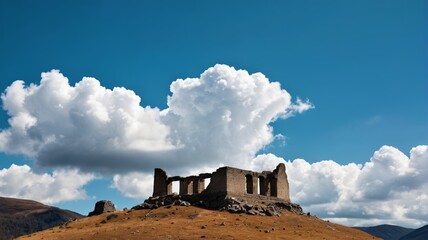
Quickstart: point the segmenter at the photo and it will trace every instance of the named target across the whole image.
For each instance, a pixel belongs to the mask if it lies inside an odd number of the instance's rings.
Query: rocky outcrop
[[[302,208],[297,204],[286,202],[271,202],[266,205],[264,204],[251,204],[247,202],[239,200],[233,197],[225,198],[226,205],[218,210],[226,210],[232,213],[243,213],[251,215],[274,216],[280,216],[282,211],[285,210],[297,214],[304,214]]]
[[[88,214],[88,216],[93,216],[98,215],[109,212],[113,212],[117,210],[116,209],[114,205],[111,201],[105,200],[101,200],[96,203],[93,211]]]
[[[304,214],[302,208],[297,204],[286,202],[270,202],[266,204],[255,204],[240,200],[234,197],[227,197],[218,201],[214,208],[214,209],[222,211],[227,211],[231,213],[242,213],[251,215],[272,216],[280,216],[282,211],[288,211],[297,214]],[[195,206],[204,208],[213,209],[213,205],[208,202],[203,200],[199,200],[195,201],[195,199],[179,195],[167,195],[163,196],[151,197],[145,200],[143,203],[133,207],[132,210],[147,209],[155,209],[164,206]]]
[[[159,196],[155,197],[151,197],[147,199],[141,204],[132,207],[133,210],[148,209],[155,209],[164,206],[188,206],[192,205],[190,202],[182,200],[180,195],[166,195],[168,196],[163,196],[159,197]]]

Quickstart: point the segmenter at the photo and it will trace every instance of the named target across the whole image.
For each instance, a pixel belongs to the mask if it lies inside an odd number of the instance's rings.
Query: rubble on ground
[[[304,213],[300,205],[292,203],[286,202],[270,202],[266,204],[262,203],[258,204],[253,204],[243,201],[241,201],[234,197],[226,197],[221,201],[221,205],[217,205],[216,210],[225,211],[232,213],[267,216],[281,216],[281,211],[288,211],[293,213],[302,215]],[[154,209],[165,206],[194,206],[211,209],[210,204],[201,200],[197,201],[187,201],[182,199],[182,196],[174,194],[173,195],[169,195],[153,197],[146,199],[143,203],[133,207],[132,210],[149,209]]]

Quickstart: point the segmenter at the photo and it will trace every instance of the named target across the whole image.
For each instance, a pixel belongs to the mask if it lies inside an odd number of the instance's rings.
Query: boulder
[[[98,215],[109,212],[113,212],[116,211],[114,204],[110,201],[106,200],[101,200],[96,203],[93,211],[88,214],[88,216],[93,216]]]
[[[268,206],[265,210],[265,214],[268,216],[280,216],[280,213],[278,212],[277,211],[273,206]]]
[[[259,212],[253,209],[251,209],[247,211],[247,214],[252,215],[259,215]]]
[[[254,208],[255,207],[251,204],[246,203],[242,206],[248,211]]]

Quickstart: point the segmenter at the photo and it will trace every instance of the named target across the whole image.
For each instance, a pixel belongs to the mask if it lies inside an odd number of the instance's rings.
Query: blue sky
[[[411,148],[428,143],[428,78],[427,65],[428,42],[427,1],[260,1],[125,1],[0,1],[0,88],[2,92],[16,80],[24,80],[27,86],[31,83],[40,84],[40,74],[58,68],[73,86],[85,76],[97,78],[105,88],[111,89],[118,86],[134,91],[141,99],[141,105],[166,109],[171,83],[179,78],[198,77],[207,69],[218,63],[245,70],[250,73],[261,72],[272,82],[278,82],[292,97],[294,103],[299,96],[303,101],[307,99],[316,107],[290,118],[277,120],[271,124],[275,133],[286,136],[258,150],[258,154],[271,153],[286,160],[305,159],[309,164],[331,159],[341,165],[366,163],[384,145],[392,146],[408,156]],[[95,199],[113,199],[119,207],[129,207],[140,200],[126,197],[111,186],[109,177],[92,181],[84,187],[89,198],[85,200],[59,201],[56,205],[84,213],[90,210]],[[11,164],[34,166],[36,172],[52,172],[58,165],[35,166],[38,161],[24,154],[8,154],[4,151],[0,155],[0,168],[9,168]],[[0,129],[9,128],[7,111],[0,111]]]

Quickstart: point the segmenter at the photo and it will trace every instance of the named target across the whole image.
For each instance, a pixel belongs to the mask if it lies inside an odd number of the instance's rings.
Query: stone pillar
[[[173,181],[167,181],[167,195],[171,195],[173,192],[172,193],[173,190],[172,189]]]
[[[257,194],[258,190],[258,178],[257,176],[253,176],[253,189],[252,193],[255,194]]]
[[[166,173],[163,169],[157,168],[155,168],[154,173],[154,182],[153,193],[153,197],[167,195],[167,178],[168,178]]]
[[[286,169],[285,165],[282,163],[280,163],[273,172],[273,174],[276,180],[276,197],[280,198],[286,201],[290,202],[289,188],[288,177],[287,179]]]
[[[193,181],[193,194],[198,194],[202,192],[205,188],[205,183],[204,179],[199,178],[195,178]]]
[[[180,187],[179,194],[182,195],[191,195],[192,193],[193,187],[192,182],[191,180],[187,178],[182,178],[184,179],[180,179]]]
[[[267,196],[271,196],[271,188],[270,184],[271,184],[268,178],[266,180],[266,187],[265,191],[266,190],[264,195]]]

